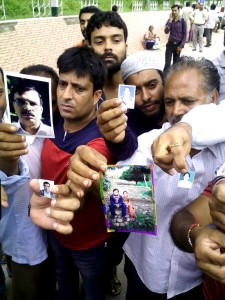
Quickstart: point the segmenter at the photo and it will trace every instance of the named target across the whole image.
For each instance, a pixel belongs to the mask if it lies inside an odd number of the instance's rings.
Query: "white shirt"
[[[202,25],[205,24],[206,21],[208,17],[208,14],[206,10],[205,9],[201,10],[197,9],[193,11],[190,16],[190,19],[193,20],[194,24]]]
[[[225,99],[225,51],[222,51],[222,52],[213,62],[215,66],[216,66],[220,76],[220,87],[219,98],[219,102],[224,99]]]
[[[37,132],[34,136],[41,137],[55,138],[54,137],[54,129],[49,126],[48,126],[41,122],[39,128]],[[31,136],[31,135],[22,128],[20,122],[16,122],[18,123],[13,123],[13,125],[14,125],[18,128],[17,133],[20,134]]]
[[[177,173],[173,176],[164,173],[159,167],[155,166],[153,171],[154,181],[154,191],[156,203],[157,227],[157,236],[152,236],[144,234],[131,233],[124,246],[124,250],[134,265],[137,271],[139,276],[148,289],[157,293],[167,293],[167,297],[170,298],[178,294],[183,293],[193,288],[202,282],[202,275],[200,271],[196,266],[194,255],[181,251],[174,245],[169,232],[169,226],[171,218],[177,210],[182,208],[199,196],[206,186],[208,182],[213,178],[215,169],[221,162],[225,161],[225,144],[220,144],[203,150],[192,158],[187,157],[189,169],[195,171],[195,177],[192,189],[185,189],[177,187],[179,179],[179,174]],[[170,126],[167,122],[160,130],[155,130],[142,134],[138,139],[138,148],[131,158],[118,164],[151,164],[153,163],[150,151],[150,146],[155,137]]]
[[[216,23],[218,20],[218,16],[216,10],[210,10],[208,14],[208,18],[206,24],[205,28],[206,26],[206,28],[213,29],[215,27]]]
[[[190,19],[189,19],[191,14],[193,11],[192,7],[188,6],[190,7],[184,7],[182,11],[182,16],[186,21],[190,21]]]

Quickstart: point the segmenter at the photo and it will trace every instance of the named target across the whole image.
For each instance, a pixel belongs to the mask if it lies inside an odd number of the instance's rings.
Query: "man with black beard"
[[[111,101],[118,101],[118,85],[123,83],[120,71],[120,68],[122,63],[126,57],[127,45],[126,43],[128,34],[126,25],[118,13],[110,11],[106,12],[102,12],[96,13],[90,18],[86,32],[88,41],[92,48],[103,60],[108,70],[108,75],[103,88],[103,92],[100,107],[105,110],[105,103],[111,103]],[[111,274],[108,289],[109,293],[114,296],[118,295],[121,291],[121,283],[117,276],[117,270],[116,266],[121,262],[123,254],[122,246],[126,238],[126,234],[116,233],[115,232],[113,242],[112,253],[110,257],[111,267]],[[118,144],[110,143],[106,138],[106,144],[113,154],[119,150],[114,150],[114,146],[118,147]],[[133,141],[134,138],[130,129],[128,129],[128,133],[129,137],[135,146],[137,141]],[[126,107],[121,105],[119,109],[122,109],[123,118],[125,118]],[[136,145],[132,150],[136,150]],[[101,127],[99,127],[99,128],[101,132]],[[106,110],[108,110],[107,106]]]
[[[160,128],[163,122],[164,108],[162,104],[163,96],[163,87],[162,72],[155,59],[152,60],[148,55],[146,61],[146,51],[140,56],[131,55],[126,59],[127,44],[126,43],[128,34],[126,25],[118,13],[110,11],[104,12],[96,13],[90,18],[86,32],[88,41],[91,46],[98,55],[102,58],[106,65],[108,70],[108,76],[103,88],[104,95],[97,114],[97,123],[101,132],[105,139],[108,147],[118,160],[124,159],[129,157],[133,154],[137,147],[137,135],[154,128]],[[124,79],[126,84],[132,84],[137,85],[137,90],[144,90],[149,92],[140,93],[135,98],[135,109],[127,113],[127,108],[122,104],[122,100],[118,98],[118,85],[123,83]],[[123,253],[122,246],[127,236],[127,234],[115,234],[115,250],[112,256],[112,263],[114,267],[119,264],[122,258]],[[121,289],[120,283],[115,273],[111,280],[111,294],[115,295],[119,293]],[[127,82],[133,78],[131,75],[146,69],[153,69],[151,75],[151,70],[149,70],[144,78],[145,82],[141,82],[137,77],[135,83]],[[129,74],[125,72],[128,63]],[[124,63],[124,71],[119,70]],[[140,64],[141,68],[137,66]]]
[[[122,19],[119,14],[111,11],[102,12],[96,13],[90,18],[86,32],[87,38],[89,43],[93,49],[103,60],[107,67],[108,71],[108,76],[103,89],[105,95],[102,96],[103,100],[110,99],[118,97],[118,86],[123,83],[120,71],[121,64],[126,57],[127,48],[127,44],[126,44],[128,33],[126,25]]]
[[[100,130],[106,141],[107,145],[113,154],[119,159],[124,159],[132,155],[137,147],[137,136],[151,129],[160,128],[163,122],[164,108],[162,103],[163,95],[163,83],[161,67],[158,68],[158,62],[150,57],[147,52],[140,52],[136,55],[131,55],[126,59],[127,44],[126,43],[128,34],[126,25],[118,13],[109,11],[97,13],[90,18],[86,33],[89,43],[96,53],[101,56],[107,66],[108,72],[108,77],[103,89],[104,93],[103,100],[107,100],[102,103],[98,110],[97,121]],[[135,98],[135,109],[127,112],[127,108],[122,105],[122,101],[118,97],[118,86],[126,79],[126,84],[137,85],[137,91],[141,89],[149,92],[140,92]],[[153,69],[153,73],[145,71],[145,82],[141,83],[135,80],[131,84],[129,76],[147,69]],[[124,65],[124,70],[129,66],[130,73],[122,79],[121,73],[121,64]],[[154,100],[161,105],[153,105]],[[149,59],[153,63],[148,63]]]

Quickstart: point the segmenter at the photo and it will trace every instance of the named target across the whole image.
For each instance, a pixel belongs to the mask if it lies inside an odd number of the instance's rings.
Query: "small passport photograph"
[[[43,179],[39,179],[40,195],[41,196],[48,198],[55,199],[55,195],[51,192],[51,189],[54,185],[54,181],[50,180]]]
[[[132,85],[125,85],[121,84],[119,85],[118,94],[118,98],[121,99],[123,105],[124,105],[129,109],[134,109],[135,105],[135,100],[136,86]]]

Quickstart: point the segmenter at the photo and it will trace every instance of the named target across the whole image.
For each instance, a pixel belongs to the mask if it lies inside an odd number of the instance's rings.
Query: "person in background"
[[[216,4],[212,3],[210,7],[210,11],[208,13],[208,18],[205,25],[206,40],[206,44],[205,47],[210,47],[212,43],[212,32],[217,30],[218,18],[218,16],[216,10]]]
[[[208,14],[206,10],[204,8],[204,3],[200,3],[198,4],[199,8],[197,8],[191,13],[190,18],[193,23],[193,47],[192,51],[196,51],[197,47],[198,43],[199,45],[199,52],[202,52],[203,50],[203,37],[205,24],[208,18]]]
[[[80,29],[83,36],[83,40],[82,38],[75,46],[79,47],[84,46],[89,46],[89,43],[87,39],[86,31],[88,24],[89,21],[92,15],[97,12],[101,12],[100,11],[96,6],[86,6],[82,8],[79,13],[79,17]]]
[[[153,32],[154,28],[152,25],[150,25],[148,30],[144,35],[142,44],[143,44],[144,49],[150,50],[151,49],[152,49],[155,44],[156,40],[156,34]]]
[[[181,17],[179,15],[179,4],[175,4],[171,6],[171,12],[168,20],[166,23],[165,27],[164,32],[169,35],[168,41],[166,45],[165,60],[164,72],[167,72],[171,64],[172,56],[173,58],[173,63],[174,63],[179,59],[182,49],[183,49],[186,42],[187,30],[187,24],[185,20]]]
[[[224,98],[225,100],[225,50],[223,50],[219,56],[213,61],[214,64],[217,68],[221,78],[220,88],[219,101],[220,103]],[[224,35],[223,42],[225,48],[225,30],[224,32]]]
[[[187,25],[187,31],[186,42],[189,42],[190,40],[190,35],[191,25],[190,14],[191,14],[193,10],[191,6],[190,8],[190,3],[191,2],[187,1],[185,6],[182,10],[182,14],[181,17],[186,21]]]

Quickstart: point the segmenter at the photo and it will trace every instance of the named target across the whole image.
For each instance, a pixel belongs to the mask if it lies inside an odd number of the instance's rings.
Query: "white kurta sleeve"
[[[196,149],[202,149],[207,147],[218,143],[225,142],[225,100],[222,100],[219,105],[213,104],[198,105],[190,111],[182,118],[181,122],[185,122],[191,125],[192,129],[192,147]]]

